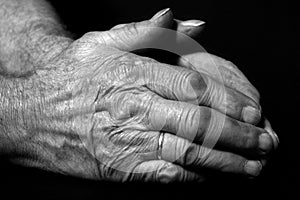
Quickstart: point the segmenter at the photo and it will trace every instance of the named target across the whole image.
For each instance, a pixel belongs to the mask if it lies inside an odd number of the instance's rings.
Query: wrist
[[[61,53],[65,49],[69,46],[72,41],[73,41],[63,29],[60,25],[54,22],[50,22],[46,21],[42,22],[38,21],[32,23],[27,29],[27,34],[22,40],[26,42],[21,45],[24,47],[24,51],[26,51],[30,58],[29,63],[37,68],[43,67],[46,64],[53,58]]]
[[[23,76],[33,71],[42,65],[58,53],[63,48],[70,43],[70,39],[60,23],[51,6],[46,1],[26,0],[18,1],[20,0],[9,0],[11,1],[0,0],[0,74],[9,74],[13,76]]]
[[[9,47],[4,53],[0,48],[0,58],[2,65],[0,68],[0,73],[5,74],[11,75],[15,77],[27,76],[33,74],[37,68],[43,68],[49,61],[59,55],[62,51],[68,47],[72,40],[68,37],[63,32],[56,24],[52,24],[49,22],[32,22],[30,26],[26,28],[26,31],[18,36],[14,42]]]
[[[11,159],[16,163],[27,166],[32,166],[66,174],[93,179],[98,178],[98,167],[95,159],[86,148],[86,144],[81,139],[76,130],[71,126],[69,121],[63,122],[55,120],[57,114],[51,111],[52,103],[45,106],[45,100],[41,95],[37,94],[38,88],[32,89],[37,84],[33,78],[26,79],[10,78],[0,76],[0,154],[14,155]]]

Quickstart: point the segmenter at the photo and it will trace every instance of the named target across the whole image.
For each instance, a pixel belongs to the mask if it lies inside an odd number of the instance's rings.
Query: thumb
[[[174,22],[173,17],[172,11],[168,8],[163,10],[162,10],[153,16],[150,20],[146,20],[141,22],[136,22],[128,24],[121,24],[114,27],[110,31],[100,32],[95,32],[96,39],[101,43],[117,48],[124,51],[130,51],[142,48],[142,47],[146,47],[156,41],[163,33],[163,29],[156,29],[160,27],[163,28],[171,28]]]
[[[164,19],[160,22],[167,22],[163,20],[167,18],[163,18],[164,15],[168,14],[169,11],[171,14],[170,8],[166,8],[166,9],[161,10],[154,15],[150,20],[143,21],[138,23],[134,23],[137,24],[143,24],[144,22],[144,25],[148,25],[150,24],[146,22],[153,22],[153,23],[160,18]],[[119,24],[111,28],[111,30],[115,30],[118,29],[123,28],[128,25],[130,25],[130,23],[126,23],[122,24]],[[159,22],[158,25],[160,24]]]
[[[184,21],[176,19],[174,19],[175,24],[172,24],[172,28],[179,33],[181,33],[186,35],[195,39],[198,39],[201,35],[203,31],[205,26],[205,22],[200,20],[190,20]],[[123,28],[131,24],[119,24],[111,28],[111,30],[114,30],[118,29]],[[183,37],[180,37],[180,34],[178,34],[177,38],[176,36],[176,41],[179,45],[184,43],[185,41]],[[153,18],[159,14],[161,13],[161,11],[157,13]],[[171,24],[169,23],[165,24],[168,26]],[[167,28],[169,27],[165,27],[163,28]]]

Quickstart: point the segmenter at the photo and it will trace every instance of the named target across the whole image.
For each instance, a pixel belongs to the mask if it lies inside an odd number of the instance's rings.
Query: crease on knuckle
[[[219,98],[220,93],[218,87],[217,88],[218,83],[215,82],[217,81],[210,77],[205,75],[206,74],[202,74],[195,72],[197,73],[192,73],[189,79],[190,84],[192,87],[193,92],[190,93],[195,94],[196,94],[197,104],[201,103],[202,104],[207,105],[213,103],[213,101],[215,98],[217,94]]]
[[[121,89],[124,91],[121,91],[117,94],[116,94],[111,107],[112,114],[116,120],[118,120],[125,121],[129,119],[133,120],[137,122],[145,121],[151,109],[153,96],[147,92],[145,88],[139,87],[133,87]]]

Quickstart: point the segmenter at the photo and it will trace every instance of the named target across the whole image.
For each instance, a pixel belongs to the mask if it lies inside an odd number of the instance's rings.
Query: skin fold
[[[259,94],[242,73],[231,63],[221,58],[206,53],[196,52],[189,53],[179,59],[177,65],[162,63],[150,58],[139,56],[130,52],[142,44],[156,42],[165,33],[152,29],[143,29],[147,26],[169,28],[176,28],[179,32],[194,36],[202,29],[191,25],[185,26],[183,22],[174,20],[171,11],[167,9],[159,12],[152,19],[141,22],[116,26],[112,30],[103,32],[90,32],[75,40],[69,37],[60,24],[50,5],[43,1],[31,0],[14,0],[10,1],[0,0],[0,7],[0,148],[2,153],[10,155],[13,162],[65,174],[91,179],[121,181],[171,182],[176,181],[204,181],[204,175],[198,173],[204,168],[256,177],[262,169],[260,160],[273,150],[277,143],[265,129],[254,126],[260,119]],[[219,126],[221,117],[225,121],[217,146],[223,146],[222,150],[215,148],[204,156],[203,152],[207,147],[201,145],[204,139],[209,133],[210,128]],[[210,69],[211,58],[222,74],[222,81]],[[186,43],[183,39],[174,37],[174,44],[179,45]],[[221,89],[223,80],[225,84],[225,91]],[[226,100],[217,104],[221,97]]]

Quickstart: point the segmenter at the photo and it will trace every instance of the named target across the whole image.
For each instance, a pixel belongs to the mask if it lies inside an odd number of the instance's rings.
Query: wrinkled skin
[[[17,145],[10,150],[16,153],[14,162],[87,178],[121,181],[157,181],[161,182],[180,181],[202,181],[203,177],[192,169],[210,168],[219,171],[257,176],[263,166],[256,160],[250,161],[246,158],[248,153],[258,157],[269,152],[275,144],[265,130],[254,126],[260,119],[259,97],[256,90],[233,64],[215,57],[217,65],[221,69],[225,83],[225,101],[220,104],[214,104],[220,97],[222,84],[209,69],[209,64],[205,64],[208,54],[203,53],[189,54],[186,58],[200,68],[195,69],[182,60],[175,66],[160,63],[152,59],[135,55],[127,52],[134,48],[135,42],[143,42],[144,34],[138,32],[138,26],[152,25],[167,26],[172,17],[170,13],[163,19],[155,20],[155,24],[148,21],[137,24],[126,25],[107,32],[97,32],[89,33],[76,41],[64,40],[65,48],[56,56],[28,77],[23,79],[7,79],[4,85],[11,90],[2,90],[2,96],[16,95],[13,106],[3,110],[8,114],[2,124],[8,132],[12,132],[16,135],[13,140]],[[208,133],[209,126],[218,126],[220,117],[224,119],[224,126],[217,145],[223,146],[227,151],[212,150],[205,158],[201,152],[201,144]],[[256,112],[245,113],[243,109],[248,106],[254,107]],[[161,33],[146,33],[152,36],[151,40],[159,37]],[[259,140],[263,134],[266,138],[263,143]],[[128,31],[134,25],[136,32]],[[162,137],[160,131],[166,132]],[[252,167],[246,168],[250,162]],[[134,42],[129,41],[134,38]]]

